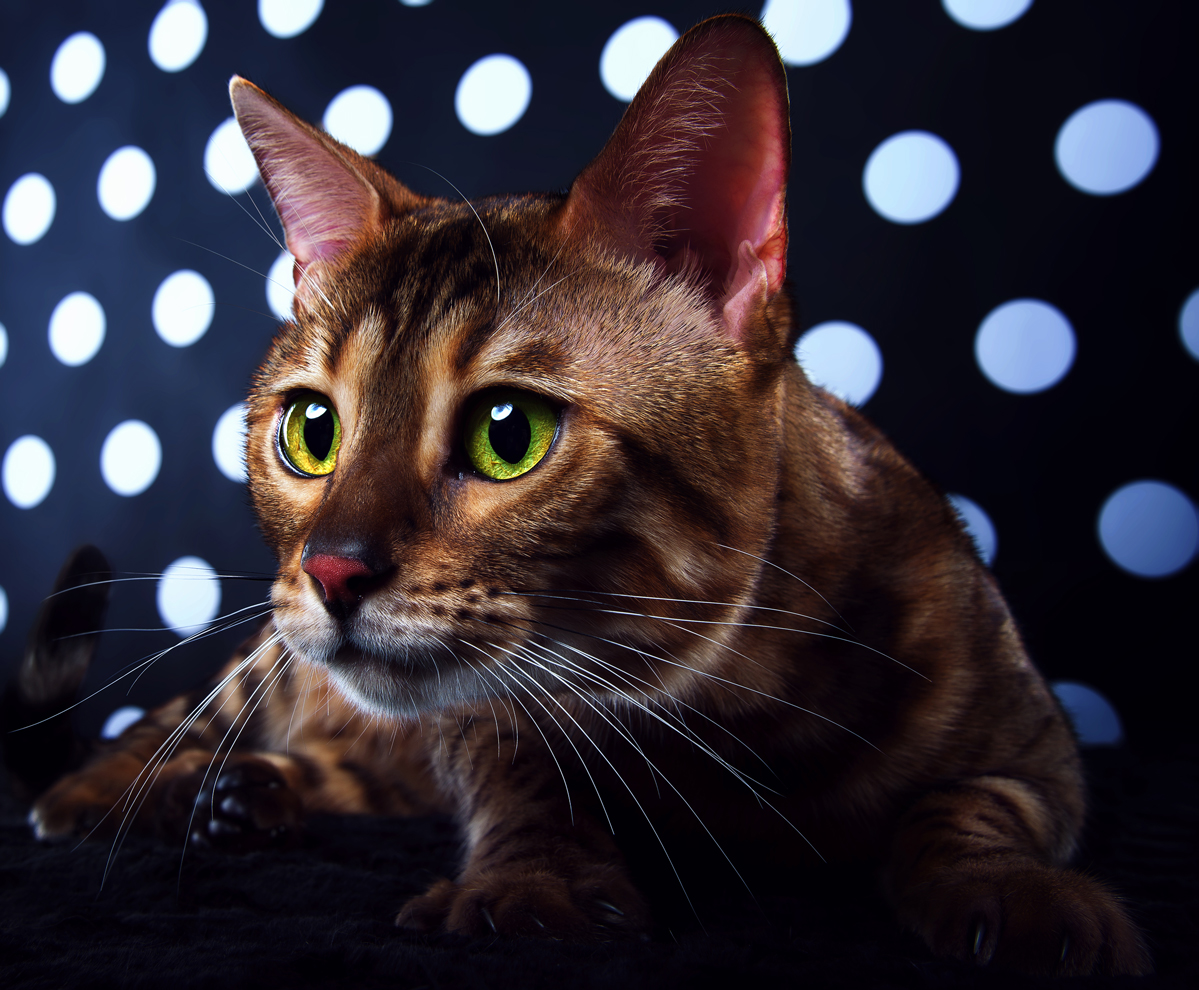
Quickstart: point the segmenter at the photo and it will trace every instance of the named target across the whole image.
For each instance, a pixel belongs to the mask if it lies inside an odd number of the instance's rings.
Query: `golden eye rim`
[[[543,463],[555,445],[561,430],[562,412],[561,406],[546,396],[528,389],[500,386],[480,391],[468,400],[462,433],[462,441],[467,460],[476,476],[493,483],[505,483],[527,475]],[[493,406],[506,401],[519,408],[529,421],[531,434],[529,450],[517,465],[520,470],[508,470],[514,466],[497,455],[484,435],[483,441],[494,456],[486,459],[476,456],[481,443],[475,439],[478,429],[488,422],[487,418]],[[484,468],[486,463],[505,466],[496,474],[491,474]],[[533,414],[526,406],[532,406]]]
[[[335,405],[328,396],[313,389],[303,389],[292,393],[284,399],[275,437],[277,453],[283,464],[294,473],[304,478],[315,478],[326,477],[335,471],[343,438],[341,421]],[[303,451],[295,457],[290,447],[290,435],[295,413],[304,406],[315,401],[327,408],[333,417],[334,434],[329,452],[324,459],[318,461],[305,443],[297,425],[295,429],[303,446]],[[306,467],[304,462],[305,456],[309,459]]]

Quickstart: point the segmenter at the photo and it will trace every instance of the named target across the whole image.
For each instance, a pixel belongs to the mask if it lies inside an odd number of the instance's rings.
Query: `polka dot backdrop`
[[[1194,444],[1199,388],[1199,264],[1195,87],[1184,69],[1199,23],[1193,4],[1107,0],[768,0],[759,12],[788,65],[794,135],[789,266],[803,321],[796,354],[814,379],[863,409],[942,487],[1009,595],[1033,652],[1088,743],[1166,743],[1187,733],[1195,701],[1182,682],[1184,657],[1195,655],[1199,483]],[[446,0],[260,1],[0,0],[0,443],[4,499],[0,499],[0,648],[6,666],[16,661],[35,609],[71,547],[95,541],[121,574],[90,688],[100,687],[134,660],[197,637],[80,709],[83,730],[118,732],[130,714],[206,677],[245,631],[222,627],[259,613],[273,564],[254,527],[244,488],[242,398],[252,370],[291,303],[290,261],[225,96],[228,76],[239,71],[426,194],[465,195],[565,186],[600,147],[652,65],[681,31],[715,9],[696,2],[500,5]]]

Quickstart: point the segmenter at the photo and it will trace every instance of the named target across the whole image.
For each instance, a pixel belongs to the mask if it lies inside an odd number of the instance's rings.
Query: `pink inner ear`
[[[721,116],[721,127],[707,138],[693,172],[686,178],[681,206],[671,218],[677,239],[706,254],[712,274],[727,292],[733,293],[745,241],[765,267],[768,294],[773,295],[784,283],[786,263],[785,193],[789,169],[789,131],[784,91],[780,93],[769,63],[765,66],[751,61],[743,66]]]
[[[333,260],[351,247],[365,232],[380,221],[384,207],[378,191],[358,173],[336,142],[305,124],[252,84],[235,77],[231,87],[231,97],[239,124],[254,155],[265,184],[283,224],[287,246],[296,260],[294,275],[298,286],[304,270],[315,262]]]
[[[583,172],[572,189],[567,215],[575,228],[581,219],[636,258],[655,253],[671,266],[698,263],[726,316],[726,329],[738,337],[747,314],[782,288],[786,270],[785,194],[790,162],[790,133],[785,74],[771,39],[755,21],[737,15],[711,19],[684,35],[655,68],[600,156]]]

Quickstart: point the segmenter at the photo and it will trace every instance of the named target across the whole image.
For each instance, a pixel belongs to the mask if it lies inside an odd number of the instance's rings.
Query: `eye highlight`
[[[482,474],[494,480],[508,480],[525,474],[545,457],[557,432],[558,412],[547,400],[533,393],[514,390],[503,390],[485,393],[474,400],[466,419],[464,440],[467,454],[473,467]]]
[[[341,441],[341,424],[333,405],[327,397],[315,392],[308,391],[302,393],[290,402],[281,421],[278,438],[279,448],[290,465],[302,474],[313,476],[327,475],[334,470]]]

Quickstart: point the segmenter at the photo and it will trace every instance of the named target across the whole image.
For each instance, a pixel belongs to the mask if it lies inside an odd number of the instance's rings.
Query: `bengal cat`
[[[1097,881],[1067,868],[1084,817],[1084,793],[1072,730],[1025,651],[1007,605],[947,502],[857,411],[809,382],[792,356],[798,328],[785,276],[790,135],[786,77],[771,39],[754,20],[723,15],[686,32],[652,72],[603,150],[564,194],[498,196],[464,203],[421,196],[239,77],[231,82],[232,103],[295,255],[295,319],[281,326],[249,394],[248,483],[265,537],[278,559],[272,617],[207,688],[159,707],[38,798],[30,817],[39,838],[143,829],[236,849],[289,841],[306,812],[455,813],[466,844],[461,872],[401,906],[401,928],[591,939],[647,933],[652,918],[609,828],[612,815],[641,816],[664,851],[697,835],[731,857],[749,845],[787,867],[825,860],[874,860],[899,919],[939,954],[1042,973],[1146,973],[1149,955],[1118,899]],[[56,662],[47,645],[28,664]]]

